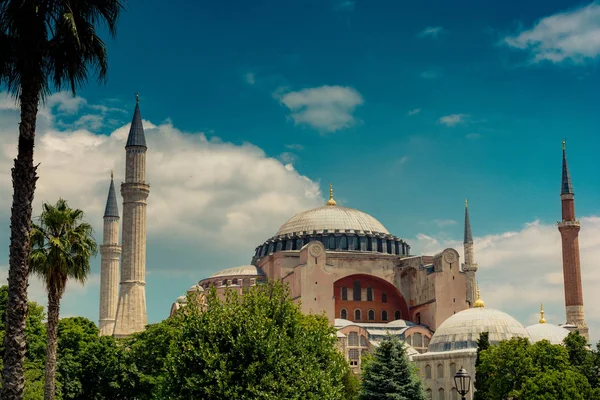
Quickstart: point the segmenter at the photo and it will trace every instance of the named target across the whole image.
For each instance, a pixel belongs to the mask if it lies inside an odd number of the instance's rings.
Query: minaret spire
[[[562,219],[558,224],[558,228],[561,235],[562,243],[563,272],[564,282],[566,314],[566,328],[570,328],[579,331],[582,336],[589,340],[588,329],[584,316],[583,292],[580,265],[580,257],[578,237],[580,229],[580,222],[576,219],[574,199],[574,194],[567,162],[566,151],[566,143],[564,139],[562,142],[562,165],[561,196]]]
[[[121,265],[121,277],[118,303],[114,333],[115,338],[126,337],[133,333],[144,330],[147,323],[145,285],[146,255],[146,200],[149,194],[149,186],[146,182],[146,155],[147,149],[139,104],[139,97],[136,92],[136,104],[130,130],[125,148],[126,152],[126,164],[125,181],[121,186],[121,194],[123,198],[123,255]]]
[[[111,179],[104,216],[103,243],[100,247],[101,259],[101,267],[99,329],[101,335],[112,335],[114,330],[118,300],[119,282],[119,265],[121,250],[119,243],[119,215],[113,178],[113,174],[111,170]]]
[[[476,271],[478,270],[478,266],[474,258],[474,247],[471,227],[468,206],[468,200],[465,198],[464,241],[464,262],[462,265],[462,271],[465,275],[466,291],[466,300],[469,307],[474,307],[477,297]]]

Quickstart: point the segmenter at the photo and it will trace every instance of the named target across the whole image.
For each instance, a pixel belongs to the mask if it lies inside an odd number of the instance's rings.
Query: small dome
[[[294,216],[281,226],[275,236],[294,234],[300,234],[305,231],[311,233],[314,231],[320,232],[327,231],[333,233],[337,230],[344,232],[348,230],[363,232],[367,232],[389,234],[388,230],[376,219],[370,215],[355,209],[333,205],[328,205],[302,212]]]
[[[264,272],[259,268],[253,265],[245,265],[242,266],[226,269],[218,272],[212,275],[213,278],[219,277],[238,276],[264,276]]]
[[[530,336],[533,343],[543,340],[548,340],[552,344],[562,344],[564,339],[564,338],[568,336],[569,332],[568,330],[560,326],[546,323],[540,323],[526,327],[526,329]]]
[[[187,297],[185,296],[180,296],[176,299],[176,303],[178,303],[183,304],[187,302]]]
[[[192,286],[187,290],[188,293],[193,292],[204,292],[204,288],[199,285],[200,284],[196,284]]]
[[[477,348],[477,341],[481,333],[485,332],[489,332],[489,341],[493,344],[515,337],[521,337],[530,338],[529,334],[525,328],[515,319],[511,316],[501,311],[482,307],[478,307],[465,310],[453,315],[442,323],[433,336],[428,347],[428,352],[439,352],[457,350],[472,348]]]

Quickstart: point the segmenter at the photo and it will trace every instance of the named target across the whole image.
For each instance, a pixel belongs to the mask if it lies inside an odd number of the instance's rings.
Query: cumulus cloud
[[[426,28],[417,35],[418,37],[425,38],[427,37],[436,38],[441,34],[445,31],[444,30],[443,27],[439,26],[434,26],[436,27],[428,27]]]
[[[515,35],[504,37],[504,43],[513,48],[530,51],[531,55],[531,61],[535,63],[546,61],[558,63],[568,60],[578,63],[598,57],[600,53],[600,3],[594,1],[586,6],[562,12],[540,19],[532,28],[522,31]]]
[[[477,276],[486,306],[499,309],[509,313],[525,324],[535,323],[535,317],[540,303],[544,303],[549,323],[558,324],[565,322],[564,294],[563,284],[561,238],[556,225],[535,221],[525,224],[520,230],[489,235],[475,238],[475,256],[479,266]],[[581,230],[579,236],[586,319],[589,326],[593,344],[600,339],[600,292],[594,289],[600,285],[600,270],[596,267],[600,254],[600,217],[591,216],[581,218]],[[438,235],[420,233],[413,245],[414,253],[434,254],[447,247],[453,247],[463,256],[462,240],[441,240]]]
[[[467,115],[465,114],[449,114],[451,115],[444,116],[440,118],[438,122],[441,124],[451,127],[464,122]]]
[[[407,115],[410,116],[415,115],[421,112],[421,108],[418,108],[408,111]]]
[[[336,131],[350,127],[356,123],[356,118],[352,115],[356,107],[363,104],[363,99],[360,93],[351,87],[333,86],[320,86],[322,87],[311,88],[285,93],[276,93],[275,97],[279,98],[280,102],[288,108],[291,112],[290,116],[297,125],[308,125],[319,131],[324,133]]]

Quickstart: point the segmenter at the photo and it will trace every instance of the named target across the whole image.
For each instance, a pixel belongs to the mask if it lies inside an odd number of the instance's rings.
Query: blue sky
[[[61,195],[88,212],[100,232],[100,214],[108,187],[107,170],[123,168],[123,143],[108,141],[98,147],[97,164],[86,165],[89,179],[68,175],[70,166],[49,162],[57,153],[74,157],[96,138],[123,139],[134,107],[134,92],[139,91],[149,144],[149,164],[171,157],[169,176],[147,175],[153,191],[148,201],[157,213],[177,213],[195,222],[185,229],[159,215],[149,215],[148,282],[148,312],[151,323],[165,317],[173,300],[196,281],[220,269],[250,262],[253,247],[266,239],[292,214],[321,203],[329,182],[333,182],[339,203],[366,211],[381,221],[391,232],[412,244],[415,252],[434,252],[447,245],[460,247],[464,197],[469,198],[474,235],[482,242],[479,279],[498,305],[527,322],[542,300],[550,304],[549,316],[562,323],[562,289],[555,277],[560,271],[559,235],[553,225],[560,217],[561,138],[566,137],[578,215],[590,218],[589,236],[599,227],[600,193],[597,150],[600,145],[598,101],[600,43],[599,4],[561,1],[535,2],[428,2],[303,0],[275,1],[176,2],[168,6],[164,2],[131,0],[120,21],[117,40],[107,39],[110,71],[108,85],[89,84],[73,99],[61,93],[52,97],[38,127],[48,140],[39,145],[39,158],[46,160],[48,183],[37,192],[36,201],[49,201]],[[63,311],[97,320],[98,295],[97,275],[86,289],[78,289],[69,294]],[[539,289],[540,301],[530,298],[531,311],[502,300],[509,293],[523,293],[525,286],[517,277],[531,266],[531,282],[548,283],[553,289]],[[16,111],[6,104],[0,132],[16,133]],[[170,177],[188,175],[204,183],[189,183],[166,190]],[[540,254],[522,243],[529,237],[535,245],[555,248],[552,253],[536,258]],[[211,194],[226,192],[232,208],[209,207],[219,202]],[[6,147],[3,181],[7,189],[12,150]],[[83,178],[90,191],[71,191],[69,184]],[[230,235],[233,248],[213,246]],[[266,192],[281,196],[271,204],[260,195]],[[4,200],[2,217],[8,226],[9,204]],[[495,259],[500,248],[508,254],[514,246],[514,253]],[[243,174],[256,168],[256,181]],[[8,228],[0,236],[8,249]],[[230,222],[235,213],[243,214],[235,225]],[[581,251],[597,251],[595,242]],[[50,138],[63,140],[60,148]],[[596,253],[581,255],[592,260]],[[600,329],[600,312],[595,314]]]

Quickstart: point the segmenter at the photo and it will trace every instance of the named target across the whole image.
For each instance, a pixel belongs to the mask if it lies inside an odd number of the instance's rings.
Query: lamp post
[[[465,369],[461,367],[454,376],[455,387],[457,391],[461,396],[462,400],[466,400],[466,394],[470,391],[470,386],[471,378],[469,374]]]

